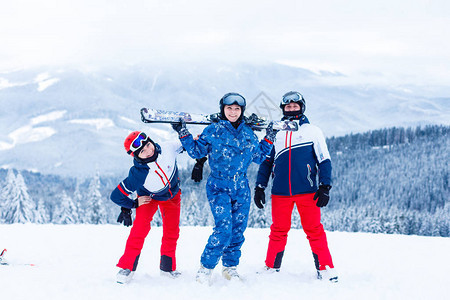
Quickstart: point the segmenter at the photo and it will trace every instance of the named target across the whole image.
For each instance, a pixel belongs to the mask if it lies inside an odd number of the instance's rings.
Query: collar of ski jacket
[[[161,152],[161,148],[160,145],[152,141],[151,141],[153,144],[155,148],[154,154],[151,157],[144,159],[139,158],[138,155],[135,155],[134,158],[135,166],[136,164],[145,165],[156,160],[158,156]]]
[[[305,115],[299,115],[301,116],[297,116],[300,118],[294,117],[288,117],[284,116],[281,120],[286,120],[293,121],[298,120],[299,122],[299,126],[300,126],[306,123],[307,124],[309,124],[310,123],[308,119]]]
[[[240,131],[244,123],[245,122],[239,122],[238,126],[236,128],[229,120],[225,120],[221,119],[220,121],[219,119],[219,124],[220,124],[225,127],[231,130],[232,129]],[[238,122],[237,120],[235,123]]]

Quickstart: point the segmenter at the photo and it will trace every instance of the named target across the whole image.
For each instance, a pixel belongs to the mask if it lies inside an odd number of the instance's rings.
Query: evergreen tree
[[[3,194],[7,197],[4,203],[4,211],[3,216],[4,222],[9,224],[14,223],[26,223],[35,221],[35,217],[34,212],[36,205],[28,194],[27,187],[24,181],[23,177],[20,172],[14,177],[12,172],[12,176],[8,176],[6,191],[9,191],[9,194]]]
[[[3,182],[4,182],[4,185],[1,187],[0,192],[0,199],[4,201],[0,202],[0,207],[2,206],[5,200],[8,199],[9,195],[10,194],[12,190],[12,186],[14,185],[15,179],[16,178],[13,170],[8,168],[6,176]]]
[[[105,207],[105,203],[100,192],[100,180],[98,172],[95,177],[91,181],[89,185],[87,194],[88,204],[86,208],[86,212],[85,214],[87,218],[86,221],[91,224],[107,224],[107,215]]]
[[[86,216],[86,212],[84,204],[83,197],[81,190],[81,183],[79,179],[76,180],[76,185],[75,190],[73,196],[73,201],[75,205],[77,210],[78,220],[79,223],[89,223]]]
[[[188,197],[183,197],[182,202],[181,217],[180,224],[184,225],[193,226],[199,225],[200,221],[199,218],[201,217],[200,214],[200,209],[198,204],[197,197],[196,193],[194,189],[192,189]]]
[[[253,209],[252,216],[252,222],[253,222],[251,227],[258,228],[266,228],[270,226],[271,222],[270,216],[269,218],[267,214],[267,213],[270,209],[267,204],[266,204],[264,209],[262,209],[254,208],[257,206],[253,205],[252,206],[251,212]]]
[[[6,218],[6,203],[10,201],[10,199],[14,185],[15,185],[15,175],[12,169],[8,169],[6,177],[4,181],[5,183],[0,190],[0,223],[3,223],[5,218]]]
[[[291,216],[291,228],[300,229],[302,228],[301,221],[299,213],[297,209],[297,205],[295,203],[294,205]]]
[[[38,203],[35,215],[35,223],[44,224],[49,222],[50,218],[49,214],[48,213],[43,200],[41,198]]]
[[[58,199],[58,204],[55,209],[53,216],[53,223],[60,224],[73,224],[78,223],[78,216],[77,209],[71,197],[69,197],[65,191],[62,191]]]

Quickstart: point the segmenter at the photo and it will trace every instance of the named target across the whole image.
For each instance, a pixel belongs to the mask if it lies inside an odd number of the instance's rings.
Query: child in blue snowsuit
[[[220,107],[221,111],[219,120],[206,127],[198,139],[194,139],[187,129],[185,123],[181,120],[171,126],[179,133],[179,137],[184,148],[191,157],[198,159],[208,156],[211,172],[206,185],[208,199],[215,222],[215,226],[201,257],[201,266],[197,274],[196,280],[201,283],[210,282],[213,270],[222,257],[223,269],[222,274],[228,280],[240,278],[236,270],[241,254],[240,250],[244,240],[244,234],[247,224],[251,200],[251,194],[247,177],[247,169],[252,162],[260,164],[265,160],[266,156],[270,154],[276,133],[271,126],[267,129],[265,138],[259,142],[257,137],[250,127],[244,122],[243,115],[246,104],[245,99],[237,93],[227,93],[220,101]]]

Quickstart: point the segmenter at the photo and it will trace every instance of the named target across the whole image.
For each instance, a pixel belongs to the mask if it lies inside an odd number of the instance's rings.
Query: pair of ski
[[[0,266],[36,266],[33,264],[19,264],[13,263],[13,264],[8,262],[5,258],[7,250],[5,249],[3,249],[0,254]]]
[[[186,124],[194,124],[207,125],[219,121],[220,118],[218,113],[209,115],[201,114],[193,114],[184,112],[160,110],[145,108],[141,108],[141,118],[144,123],[175,123],[179,122],[180,118],[183,119]],[[257,131],[265,129],[271,122],[273,125],[273,130],[292,131],[298,131],[298,123],[291,121],[268,121],[259,117],[255,113],[250,116],[244,118],[245,123],[251,127],[252,129]]]

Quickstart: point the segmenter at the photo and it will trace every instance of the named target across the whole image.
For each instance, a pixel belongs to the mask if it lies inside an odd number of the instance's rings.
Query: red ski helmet
[[[133,157],[140,152],[145,145],[150,142],[151,142],[151,140],[144,132],[140,131],[132,131],[126,138],[124,142],[124,147],[127,153]]]

